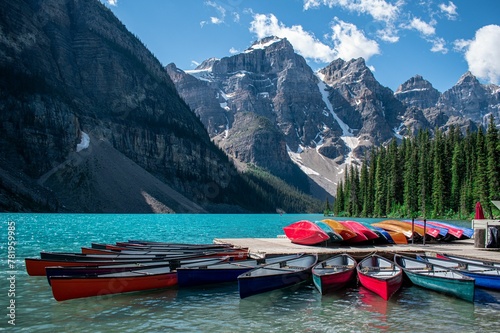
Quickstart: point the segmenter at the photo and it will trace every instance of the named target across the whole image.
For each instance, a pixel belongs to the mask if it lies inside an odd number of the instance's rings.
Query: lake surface
[[[59,251],[80,252],[81,246],[90,246],[90,242],[111,243],[133,239],[190,243],[212,243],[214,238],[273,237],[283,233],[283,227],[300,219],[319,220],[323,215],[217,215],[196,215],[186,214],[168,215],[0,214],[0,301],[1,315],[0,330],[19,332],[250,332],[492,332],[500,328],[500,293],[477,289],[475,302],[471,303],[413,286],[403,288],[387,302],[361,287],[352,287],[331,295],[321,296],[310,283],[240,299],[236,283],[183,289],[175,287],[161,290],[95,297],[56,302],[45,277],[28,277],[24,263],[24,257],[39,257],[39,251]],[[7,307],[15,300],[15,327],[8,323],[10,311]],[[9,235],[17,240],[14,248],[8,249],[9,225],[16,229]],[[467,226],[471,223],[458,221],[452,223]],[[376,222],[382,219],[357,219],[364,221]],[[9,257],[15,253],[15,262],[8,262]],[[15,286],[7,279],[15,275]],[[15,296],[8,293],[13,288]]]

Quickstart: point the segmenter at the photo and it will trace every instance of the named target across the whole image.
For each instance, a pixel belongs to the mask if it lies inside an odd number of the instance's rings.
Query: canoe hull
[[[312,267],[317,264],[318,256],[315,254],[304,254],[296,258],[284,261],[275,262],[258,267],[238,276],[238,287],[240,296],[242,299],[250,296],[269,291],[292,286],[303,282],[310,279]]]
[[[315,265],[312,269],[312,274],[313,282],[317,290],[323,295],[343,288],[353,281],[356,273],[356,260],[347,254],[338,254]]]
[[[413,284],[424,288],[452,296],[471,302],[474,302],[475,285],[475,281],[465,275],[445,267],[424,262],[420,260],[408,257],[397,255],[395,255],[394,260],[397,265],[401,267],[406,275]]]
[[[358,263],[357,268],[357,275],[361,284],[367,289],[370,290],[381,297],[385,300],[389,300],[401,287],[403,280],[403,273],[402,269],[394,265],[392,261],[376,255],[371,255]]]
[[[285,235],[289,238],[292,243],[303,245],[315,245],[327,241],[330,237],[321,228],[311,221],[306,221],[304,220],[302,221],[295,222],[283,228]]]
[[[54,297],[57,301],[63,301],[71,299],[112,294],[147,290],[165,288],[177,285],[177,275],[175,271],[169,273],[137,277],[129,277],[119,278],[115,277],[105,278],[75,278],[53,277],[51,281],[52,292]]]
[[[311,277],[311,273],[306,271],[299,271],[301,272],[288,273],[284,274],[267,276],[248,278],[238,278],[238,288],[240,296],[242,299],[250,296],[295,285],[305,281]]]
[[[346,270],[348,271],[343,271],[337,274],[323,275],[313,275],[313,282],[315,286],[322,295],[339,290],[345,287],[353,281],[355,274],[355,270]]]
[[[470,302],[474,302],[474,294],[475,288],[473,280],[459,280],[443,278],[439,278],[416,274],[411,272],[405,271],[405,272],[412,283],[418,286],[445,294],[457,297],[465,300]]]
[[[206,269],[202,270],[192,269],[178,269],[177,273],[178,277],[178,283],[179,287],[185,287],[209,284],[231,282],[237,281],[238,276],[254,268],[252,267],[246,267],[244,268],[222,269]]]

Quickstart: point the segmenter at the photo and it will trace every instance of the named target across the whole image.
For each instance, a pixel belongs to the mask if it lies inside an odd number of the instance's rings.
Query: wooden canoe
[[[449,268],[442,266],[432,264],[432,263],[401,255],[395,253],[394,261],[404,272],[413,284],[421,287],[463,299],[470,302],[474,302],[475,283],[474,279]]]
[[[290,260],[291,259],[298,258],[301,254],[293,254],[291,255],[287,255],[257,259],[250,259],[239,261],[228,261],[221,263],[211,265],[196,267],[181,267],[177,268],[178,283],[179,287],[183,287],[230,282],[236,282],[239,275],[258,267],[267,264]]]
[[[347,254],[338,254],[323,261],[315,265],[312,269],[312,274],[313,282],[318,291],[323,294],[341,289],[353,281],[356,274],[356,260]]]
[[[465,275],[475,279],[475,283],[476,287],[496,290],[500,290],[500,268],[494,266],[477,264],[451,259],[443,259],[427,256],[420,256],[419,259],[438,265],[454,269]]]
[[[302,221],[295,222],[283,228],[286,236],[289,238],[292,243],[304,245],[315,245],[320,243],[325,242],[330,238],[327,233],[323,231],[320,227],[313,222],[305,220],[300,220]]]
[[[238,276],[238,286],[240,297],[244,298],[261,293],[298,284],[310,279],[312,267],[317,263],[318,257],[316,254],[304,254],[297,258],[277,263],[268,264],[251,270]]]
[[[378,255],[371,255],[357,263],[357,275],[361,284],[365,287],[381,297],[385,300],[389,300],[391,296],[399,290],[403,281],[403,272],[401,268],[394,264],[394,262]]]
[[[322,219],[324,220],[320,220],[328,225],[343,238],[344,241],[346,241],[353,238],[357,236],[357,233],[355,232],[351,229],[339,222],[331,219]]]

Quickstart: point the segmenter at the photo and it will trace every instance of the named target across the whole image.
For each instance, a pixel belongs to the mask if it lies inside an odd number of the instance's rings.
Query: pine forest
[[[467,219],[473,217],[476,201],[482,204],[486,218],[497,217],[500,213],[491,203],[493,199],[500,200],[500,141],[499,132],[495,125],[493,116],[491,116],[486,130],[481,127],[475,132],[468,130],[463,134],[459,128],[452,127],[445,133],[436,129],[432,136],[429,130],[421,130],[414,136],[404,139],[399,143],[394,139],[388,145],[372,149],[360,167],[352,165],[346,169],[346,176],[337,188],[336,199],[333,205],[333,212],[338,216],[412,218],[450,218]]]

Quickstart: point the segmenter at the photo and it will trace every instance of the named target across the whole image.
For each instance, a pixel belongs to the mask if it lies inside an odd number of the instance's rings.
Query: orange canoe
[[[336,233],[340,234],[344,241],[357,237],[357,233],[355,232],[351,229],[339,222],[331,219],[325,219],[321,221],[323,222],[330,226]]]

